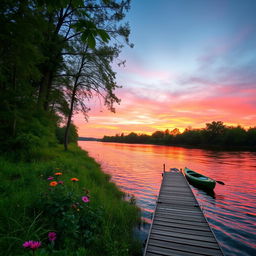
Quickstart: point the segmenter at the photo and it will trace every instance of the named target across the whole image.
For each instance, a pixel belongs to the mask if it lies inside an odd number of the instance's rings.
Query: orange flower
[[[74,182],[76,182],[80,180],[76,178],[75,178],[71,178],[70,180]]]
[[[53,175],[59,176],[63,174],[61,172],[57,172]]]
[[[51,181],[49,185],[53,187],[58,185],[58,182],[54,181],[52,181],[52,183]]]

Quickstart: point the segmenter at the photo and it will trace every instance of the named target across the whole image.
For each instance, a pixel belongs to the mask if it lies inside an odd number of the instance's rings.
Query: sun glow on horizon
[[[158,130],[163,131],[167,129],[172,130],[177,127],[181,132],[188,127],[195,129],[204,128],[206,123],[214,121],[221,121],[228,126],[235,126],[240,125],[245,128],[256,127],[256,75],[255,71],[256,61],[256,22],[254,12],[256,3],[247,4],[241,1],[237,7],[233,2],[228,0],[224,6],[208,1],[198,1],[188,8],[186,1],[177,1],[171,5],[169,1],[163,0],[163,5],[155,7],[155,1],[148,1],[146,9],[142,1],[134,1],[128,16],[131,27],[131,40],[136,46],[132,49],[124,48],[120,57],[127,60],[124,68],[113,65],[117,74],[117,82],[124,86],[115,93],[121,100],[121,104],[116,106],[116,113],[110,113],[102,107],[103,104],[94,100],[87,105],[91,108],[88,124],[79,114],[74,117],[74,122],[78,127],[80,136],[101,138],[105,135],[111,136],[122,133],[127,134],[131,132],[142,133],[149,135]],[[157,16],[152,23],[152,11]],[[173,15],[170,21],[170,11]],[[159,38],[166,38],[160,41]]]

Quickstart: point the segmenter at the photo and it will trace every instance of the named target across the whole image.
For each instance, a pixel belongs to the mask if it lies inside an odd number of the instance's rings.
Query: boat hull
[[[185,176],[190,183],[195,186],[199,188],[201,188],[207,190],[212,190],[215,188],[216,182],[216,181],[208,177],[191,170],[190,169],[185,167],[184,172]]]

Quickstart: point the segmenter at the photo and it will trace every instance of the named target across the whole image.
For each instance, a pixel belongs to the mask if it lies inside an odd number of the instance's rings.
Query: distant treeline
[[[78,141],[99,141],[101,140],[96,138],[90,137],[78,137]]]
[[[240,126],[233,127],[224,125],[221,121],[214,121],[211,123],[207,123],[205,128],[200,129],[196,129],[188,128],[182,133],[176,128],[170,132],[168,129],[164,131],[158,131],[154,132],[151,136],[144,134],[137,134],[133,132],[127,135],[121,134],[122,135],[117,134],[116,136],[105,136],[101,141],[108,142],[135,143],[151,144],[170,145],[185,145],[203,147],[211,146],[228,147],[245,147],[256,148],[256,127],[252,128],[246,129]]]

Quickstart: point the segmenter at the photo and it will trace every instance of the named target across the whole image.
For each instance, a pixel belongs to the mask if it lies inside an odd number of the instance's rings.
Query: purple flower
[[[56,234],[55,232],[49,232],[48,235],[49,240],[52,241],[56,240],[57,235]]]
[[[26,248],[28,248],[34,250],[38,249],[41,245],[41,242],[37,241],[29,240],[31,241],[25,241],[27,242],[23,243],[23,247]]]
[[[89,198],[90,197],[84,196],[83,195],[82,200],[83,202],[88,203],[90,201]]]
[[[51,176],[46,179],[48,180],[53,180],[55,178]]]
[[[64,182],[62,181],[58,181],[58,184],[62,184],[63,186]]]

